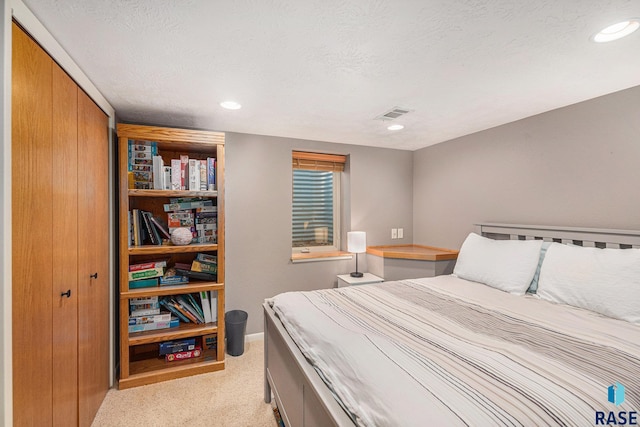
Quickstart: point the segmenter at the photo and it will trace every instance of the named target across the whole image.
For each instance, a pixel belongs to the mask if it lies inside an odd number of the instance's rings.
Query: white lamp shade
[[[362,253],[366,252],[366,233],[361,231],[347,232],[347,248],[348,252],[355,253]]]

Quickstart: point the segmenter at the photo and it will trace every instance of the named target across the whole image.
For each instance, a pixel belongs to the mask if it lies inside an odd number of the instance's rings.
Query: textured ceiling
[[[279,136],[412,150],[640,84],[640,31],[627,38],[607,44],[593,44],[588,37],[605,26],[630,17],[640,17],[640,1],[608,0],[419,0],[413,1],[195,0],[23,0],[32,11],[71,56],[115,108],[120,120],[135,122]],[[373,119],[396,105],[414,111],[395,121],[405,125],[404,131],[388,132],[384,123]],[[237,100],[244,108],[231,112],[218,106],[222,100]]]

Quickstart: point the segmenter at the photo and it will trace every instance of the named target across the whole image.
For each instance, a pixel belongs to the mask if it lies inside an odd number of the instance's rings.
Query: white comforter
[[[440,277],[309,292],[290,292],[272,298],[272,306],[293,339],[358,425],[373,426],[399,426],[594,425],[596,411],[640,411],[640,327],[575,308],[548,303],[533,297],[516,296],[452,276]],[[627,391],[627,400],[617,407],[607,401],[607,388],[615,382],[625,384]]]

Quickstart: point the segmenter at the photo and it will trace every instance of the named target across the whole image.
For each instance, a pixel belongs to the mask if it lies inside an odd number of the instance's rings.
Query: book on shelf
[[[133,227],[132,212],[128,210],[128,215],[127,219],[128,225],[127,223],[128,237],[128,243],[129,247],[134,245],[133,238]]]
[[[209,157],[207,160],[207,189],[210,191],[214,191],[216,187],[216,159]]]
[[[131,212],[132,217],[132,221],[133,227],[132,225],[133,240],[133,244],[136,246],[142,245],[141,240],[139,217],[138,209],[133,209]]]
[[[200,310],[198,310],[197,305],[192,302],[189,294],[184,295],[180,295],[176,297],[176,299],[180,305],[195,317],[196,321],[193,323],[205,323],[204,318],[200,313]]]
[[[189,156],[187,155],[180,155],[181,169],[181,175],[180,179],[181,184],[180,189],[182,190],[186,190],[188,185],[188,168]]]
[[[169,232],[166,227],[162,224],[154,216],[150,216],[151,221],[158,231],[164,238],[169,239],[170,239],[170,235]]]
[[[152,163],[153,169],[152,171],[153,189],[158,190],[164,190],[164,162],[162,156],[154,155],[152,158]]]
[[[216,291],[209,291],[209,298],[211,313],[213,321],[217,321],[218,314],[217,307],[218,309],[217,302],[217,296],[218,292]]]
[[[187,299],[187,301],[191,307],[192,307],[196,310],[198,319],[204,323],[206,323],[204,316],[203,304],[200,300],[199,294],[186,294],[182,296]]]
[[[188,338],[186,339],[178,340],[162,342],[159,345],[159,355],[163,355],[185,351],[192,350],[196,348],[196,338]]]
[[[192,191],[200,191],[200,164],[199,160],[195,159],[189,159],[188,165],[189,171],[189,185],[188,189]]]
[[[181,183],[181,159],[171,159],[171,190],[182,190]]]
[[[163,190],[171,190],[171,176],[172,170],[171,166],[164,166],[162,171],[163,173],[163,178],[162,182],[163,186]]]
[[[207,182],[207,160],[199,160],[199,169],[200,175],[199,190],[204,191],[206,191],[208,187]]]
[[[134,209],[130,212],[132,212],[133,224],[134,246],[140,246],[152,242],[152,230],[148,222],[144,215],[144,211],[138,209]]]
[[[168,298],[169,307],[170,306],[177,310],[181,313],[183,318],[188,318],[187,322],[199,323],[198,318],[179,301],[176,296]]]
[[[208,323],[216,320],[211,315],[211,295],[203,297],[202,293],[194,293],[192,294],[185,294],[165,296],[160,299],[160,305],[179,317],[182,322],[189,323],[193,323],[197,324]]]
[[[148,237],[149,242],[153,245],[161,245],[162,241],[157,230],[153,225],[150,219],[151,213],[146,211],[140,211],[145,228],[146,234]]]
[[[191,322],[191,320],[186,316],[182,313],[182,311],[177,308],[176,304],[172,302],[170,298],[165,297],[161,301],[160,299],[160,304],[172,313],[176,315],[180,320],[181,321],[187,323]]]
[[[165,357],[165,361],[170,362],[178,361],[183,360],[200,357],[201,353],[201,348],[197,347],[193,350],[189,350],[181,352],[166,354]]]
[[[201,291],[200,294],[200,298],[202,306],[202,308],[205,320],[205,323],[208,323],[213,322],[212,314],[211,309],[209,292],[207,291]]]
[[[154,245],[162,245],[164,240],[170,239],[170,232],[151,212],[138,209],[133,209],[130,212],[132,226],[130,242],[134,246],[139,246],[147,244]]]

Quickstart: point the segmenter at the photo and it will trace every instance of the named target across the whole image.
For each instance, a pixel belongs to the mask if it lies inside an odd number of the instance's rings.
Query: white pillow
[[[547,250],[540,274],[537,293],[542,299],[583,308],[603,314],[607,316],[640,324],[640,249],[604,249],[565,245],[554,243]]]
[[[495,288],[518,295],[524,295],[531,283],[539,261],[542,241],[538,240],[495,240],[483,237],[471,232],[461,247],[454,269],[453,274],[464,279],[482,283]]]

